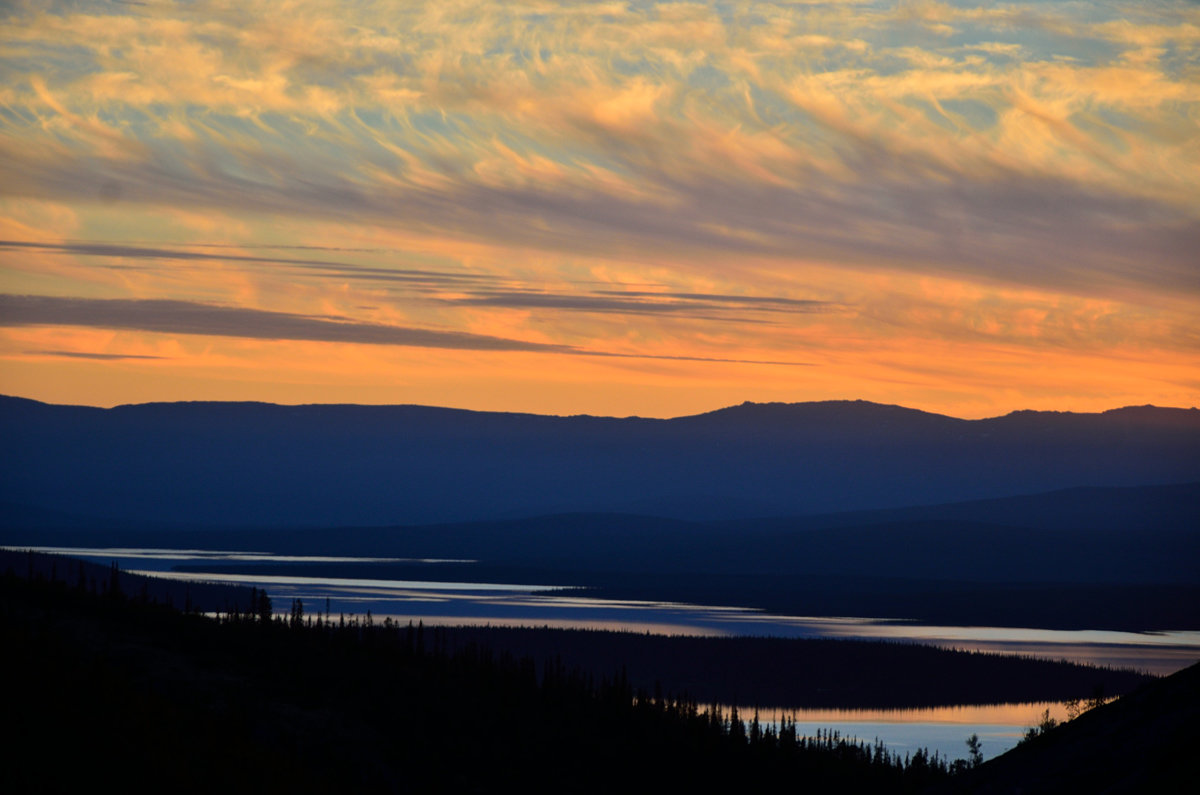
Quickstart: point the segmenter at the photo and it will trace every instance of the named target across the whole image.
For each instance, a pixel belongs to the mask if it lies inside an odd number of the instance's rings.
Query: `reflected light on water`
[[[369,587],[386,588],[391,593],[396,589],[416,589],[434,591],[546,591],[561,588],[556,585],[538,585],[391,580],[290,576],[286,575],[248,575],[244,574],[140,571],[136,570],[131,573],[149,576],[165,576],[174,579],[194,581],[216,581],[242,584],[319,586],[327,588],[358,587]]]
[[[862,636],[944,641],[966,641],[992,643],[1067,644],[1071,645],[1088,644],[1154,645],[1177,646],[1183,644],[1200,644],[1200,633],[1187,631],[1131,632],[1103,630],[1060,630],[1011,627],[956,627],[919,625],[907,623],[899,624],[868,623],[867,627],[860,625],[853,629],[854,634]]]
[[[1191,665],[1200,659],[1200,651],[1193,637],[1197,633],[1172,633],[1181,637],[1181,645],[1134,644],[1129,646],[1112,643],[1082,644],[1062,643],[986,642],[961,642],[932,644],[948,648],[971,651],[1031,656],[1104,666],[1142,670],[1157,675],[1168,675]]]
[[[533,621],[524,617],[509,618],[490,616],[475,616],[468,615],[455,617],[439,617],[436,626],[460,627],[499,627],[528,628],[579,629],[599,631],[630,632],[630,625],[625,621],[596,619],[590,620],[543,618]],[[642,623],[638,625],[638,632],[668,636],[723,636],[727,634],[717,631],[698,631],[694,625],[669,623]],[[406,624],[417,619],[407,615],[392,615],[392,620]]]
[[[1016,746],[1028,728],[1039,724],[1046,710],[1055,720],[1066,720],[1066,706],[1056,702],[958,706],[886,710],[871,709],[853,710],[839,709],[757,710],[761,722],[772,724],[777,730],[783,717],[794,720],[800,735],[812,737],[819,731],[835,730],[850,742],[872,745],[878,739],[891,751],[903,755],[924,748],[949,760],[967,757],[965,740],[972,734],[977,734],[982,742],[981,750],[985,759],[992,759]],[[742,720],[749,720],[756,712],[756,707],[740,705],[737,709]],[[729,706],[721,705],[725,714],[729,714]]]
[[[1181,669],[1200,658],[1200,632],[1143,633],[1006,628],[925,626],[906,622],[878,622],[862,617],[807,617],[779,616],[744,608],[630,600],[608,600],[550,594],[557,586],[486,583],[474,583],[164,572],[144,572],[181,579],[232,582],[264,588],[280,608],[295,598],[310,605],[321,605],[328,599],[333,613],[372,614],[381,620],[386,616],[401,622],[421,621],[429,625],[489,624],[508,626],[552,626],[677,635],[722,636],[744,635],[795,638],[837,638],[915,642],[967,650],[1024,655],[1143,670],[1162,676]]]
[[[1065,705],[1056,702],[983,705],[966,705],[897,709],[797,709],[760,711],[760,718],[777,722],[784,716],[793,717],[798,721],[826,723],[902,723],[985,724],[1027,727],[1039,723],[1044,711],[1049,710],[1050,716],[1060,721],[1065,720],[1067,716]],[[741,715],[753,715],[754,707],[738,707]]]
[[[377,621],[423,622],[427,625],[574,628],[681,636],[761,636],[889,640],[930,644],[960,649],[1033,656],[1139,669],[1158,674],[1174,673],[1200,659],[1200,632],[1154,632],[1066,631],[1020,628],[930,626],[860,617],[785,617],[747,608],[666,602],[588,598],[575,590],[553,595],[561,586],[537,584],[475,583],[272,575],[176,572],[167,569],[179,561],[217,562],[406,563],[474,562],[469,560],[308,556],[282,556],[259,551],[40,547],[37,551],[98,559],[138,561],[140,574],[184,580],[234,583],[266,589],[280,613],[293,598],[303,601],[312,613],[363,615],[370,612]],[[974,732],[982,739],[985,758],[991,758],[1015,746],[1026,728],[1038,724],[1045,709],[1058,720],[1066,718],[1063,705],[1046,703],[945,707],[897,710],[786,710],[803,735],[831,728],[870,744],[877,738],[900,755],[925,747],[950,760],[966,756],[965,738]],[[763,710],[759,720],[778,723],[783,711]],[[753,706],[738,706],[743,720],[755,714]],[[150,569],[157,561],[163,569]]]
[[[113,559],[154,560],[170,561],[290,563],[415,563],[426,564],[449,563],[476,563],[473,559],[332,556],[310,555],[282,555],[268,552],[252,551],[102,547],[92,548],[68,547],[33,547],[21,546],[19,550],[86,558],[96,558],[108,561]]]
[[[280,555],[256,551],[131,548],[39,547],[34,550],[106,560],[132,561],[138,573],[183,580],[235,583],[265,589],[280,609],[295,598],[311,606],[329,604],[332,613],[366,614],[428,624],[568,627],[676,635],[723,636],[747,635],[800,638],[886,639],[997,653],[1017,654],[1139,669],[1162,675],[1180,670],[1200,658],[1200,631],[1143,633],[1087,630],[1071,631],[1019,628],[926,626],[909,622],[885,621],[865,617],[785,616],[742,607],[697,605],[664,601],[612,600],[593,598],[550,584],[530,584],[317,577],[170,571],[179,561],[218,562],[228,561],[339,563],[407,562],[412,563],[472,562],[464,559],[376,558]]]

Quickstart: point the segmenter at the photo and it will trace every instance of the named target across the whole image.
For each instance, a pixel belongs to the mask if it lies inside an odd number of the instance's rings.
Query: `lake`
[[[1162,675],[1177,671],[1200,659],[1200,631],[1141,633],[1105,631],[1070,631],[1021,628],[933,626],[860,617],[785,617],[747,608],[663,602],[597,599],[555,592],[561,587],[553,583],[446,582],[437,579],[438,564],[462,560],[283,555],[243,550],[33,547],[35,551],[79,557],[107,564],[115,560],[124,570],[184,580],[228,582],[258,587],[269,593],[277,612],[286,612],[293,599],[303,601],[306,613],[355,614],[442,625],[544,626],[617,630],[672,635],[745,635],[824,638],[884,639],[994,652],[1020,654],[1139,669]],[[830,728],[872,744],[876,737],[900,755],[924,746],[951,759],[965,757],[965,738],[974,732],[982,738],[985,758],[1013,748],[1028,727],[1036,724],[1045,708],[1061,719],[1062,707],[1056,704],[1007,704],[908,710],[789,710],[804,733]],[[396,580],[172,571],[172,566],[228,563],[422,563],[429,572],[429,580]],[[747,720],[754,710],[742,708]]]
[[[891,750],[903,756],[923,747],[948,759],[966,758],[966,739],[973,733],[979,736],[984,759],[990,759],[1014,748],[1029,727],[1039,724],[1046,709],[1055,720],[1066,719],[1066,708],[1058,702],[955,706],[894,710],[841,710],[821,709],[787,710],[786,715],[796,721],[798,734],[813,736],[819,730],[835,729],[843,736],[873,745],[877,738]],[[782,712],[759,711],[760,721],[771,722],[777,727]],[[754,715],[754,708],[741,706],[738,710],[742,718],[748,720]]]
[[[589,628],[683,635],[752,635],[789,637],[879,639],[924,643],[954,648],[1029,655],[1142,670],[1165,676],[1200,660],[1200,631],[1128,632],[1102,630],[1052,630],[1032,628],[935,626],[866,617],[784,616],[748,608],[666,602],[599,599],[557,592],[562,586],[552,583],[447,582],[437,579],[438,564],[471,562],[462,560],[288,555],[242,550],[50,547],[31,547],[36,551],[66,555],[107,563],[115,560],[125,570],[183,580],[230,582],[266,589],[278,611],[286,611],[292,600],[300,599],[308,612],[323,612],[327,607],[332,614],[372,614],[378,618],[451,625],[476,624]],[[402,580],[193,571],[173,572],[172,567],[185,563],[195,566],[226,563],[422,563],[429,572],[428,580]]]

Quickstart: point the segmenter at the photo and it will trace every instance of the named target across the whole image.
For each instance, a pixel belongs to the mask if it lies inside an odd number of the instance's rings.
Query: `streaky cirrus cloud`
[[[392,345],[469,350],[505,351],[572,352],[568,346],[552,345],[478,335],[463,332],[408,328],[359,322],[337,317],[322,317],[167,299],[110,299],[0,294],[0,326],[46,325],[125,329],[170,334],[185,334],[275,340],[298,340],[376,345]]]
[[[571,294],[532,289],[532,285],[519,289],[499,289],[500,282],[513,280],[480,273],[370,267],[329,260],[255,256],[224,250],[232,247],[211,244],[193,245],[189,248],[69,241],[54,244],[0,239],[0,250],[23,250],[116,260],[122,263],[108,267],[129,268],[128,260],[204,262],[279,266],[344,279],[357,279],[381,283],[400,282],[412,291],[436,293],[440,302],[465,306],[550,309],[637,314],[687,314],[696,318],[704,317],[699,311],[721,313],[733,309],[767,313],[774,312],[792,313],[834,311],[840,306],[830,301],[753,295],[610,289],[588,290],[582,284]],[[309,251],[326,251],[323,247],[293,247]],[[742,322],[764,322],[742,318]]]
[[[69,241],[53,244],[30,241],[0,240],[0,251],[30,249],[46,252],[87,256],[130,259],[226,262],[248,263],[258,265],[274,265],[319,271],[350,278],[367,278],[388,281],[404,281],[419,284],[443,284],[449,286],[465,282],[496,281],[493,277],[481,274],[445,272],[411,269],[368,267],[330,260],[254,256],[230,252],[193,251],[175,248],[151,247],[138,245]],[[202,248],[215,248],[210,244]],[[309,251],[313,247],[302,247]]]
[[[476,291],[459,298],[441,299],[457,305],[517,308],[561,309],[573,311],[639,314],[666,314],[687,313],[695,317],[697,311],[722,312],[732,308],[761,312],[797,313],[830,311],[837,307],[832,302],[751,296],[635,291],[624,292],[607,290],[594,293],[572,294],[508,290],[504,291]]]
[[[1197,290],[1191,254],[1200,243],[1194,188],[1200,172],[1191,139],[1200,92],[1187,55],[1199,42],[1200,12],[1184,3],[1147,9],[1120,3],[989,8],[960,3],[803,5],[773,4],[412,4],[401,8],[313,1],[269,20],[223,4],[162,4],[107,13],[99,6],[56,15],[29,5],[9,17],[10,85],[0,134],[1,172],[7,193],[60,200],[94,199],[341,218],[570,252],[695,252],[815,257],[857,266],[904,267],[1062,289],[1090,276],[1091,290],[1131,285]]]
[[[118,354],[99,352],[89,352],[58,350],[30,350],[23,353],[29,356],[40,356],[61,357],[102,361],[135,360],[160,360],[167,357],[136,354]]]
[[[183,335],[187,324],[231,332],[259,323],[281,339],[316,343],[333,334],[380,349],[367,338],[424,340],[502,355],[536,351],[592,356],[586,383],[613,375],[598,359],[624,360],[625,388],[683,378],[684,368],[651,369],[638,358],[700,362],[818,362],[846,384],[900,384],[932,408],[980,390],[1014,405],[1064,387],[1057,373],[1077,373],[1076,397],[1106,382],[1116,362],[1140,361],[1140,401],[1190,399],[1173,386],[1198,356],[1200,215],[1200,8],[1188,2],[811,2],[613,2],[460,0],[395,3],[294,0],[285,9],[208,0],[127,4],[20,0],[0,15],[0,292],[33,300],[130,302],[37,309],[68,330],[106,310],[110,328]],[[54,339],[51,324],[23,337],[8,323],[0,356],[109,343],[98,339]],[[153,301],[181,302],[179,324],[151,328]],[[796,379],[796,395],[837,396],[835,383]],[[511,381],[544,387],[559,374],[515,369]],[[782,383],[726,378],[729,388],[783,389]],[[269,380],[272,360],[247,348],[227,355],[254,358]],[[1055,361],[1034,375],[1021,356]]]
[[[166,299],[114,299],[0,294],[0,327],[39,326],[79,326],[95,328],[132,330],[162,334],[178,334],[270,340],[285,340],[479,351],[552,353],[611,358],[636,358],[794,366],[809,366],[806,362],[749,360],[732,358],[642,354],[576,348],[571,346],[522,341],[461,332],[411,328],[353,321],[343,317],[321,317]],[[77,356],[85,358],[160,358],[143,356],[61,352],[55,355]]]

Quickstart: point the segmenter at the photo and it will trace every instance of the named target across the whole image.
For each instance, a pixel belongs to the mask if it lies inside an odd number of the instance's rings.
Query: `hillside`
[[[1163,680],[1151,682],[1109,704],[1092,710],[988,762],[976,771],[963,789],[981,795],[1019,792],[1029,795],[1066,792],[1107,793],[1194,793],[1196,748],[1200,742],[1200,662]]]

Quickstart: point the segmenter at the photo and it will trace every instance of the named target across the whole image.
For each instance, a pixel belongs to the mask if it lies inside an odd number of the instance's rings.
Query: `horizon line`
[[[779,401],[747,401],[725,405],[699,413],[660,417],[634,414],[623,416],[585,413],[567,414],[547,414],[528,411],[512,411],[417,403],[369,403],[323,402],[284,403],[262,400],[161,400],[103,405],[82,403],[57,403],[14,394],[0,393],[0,398],[32,402],[47,406],[70,408],[90,408],[103,411],[151,406],[204,404],[209,405],[251,405],[284,408],[312,408],[335,407],[368,408],[410,408],[481,414],[513,415],[559,419],[585,418],[596,419],[669,421],[700,417],[740,408],[759,407],[791,407],[830,404],[860,404],[889,409],[897,409],[966,422],[977,422],[1004,418],[1020,414],[1041,414],[1095,416],[1131,409],[1152,409],[1172,411],[1199,411],[1197,406],[1161,406],[1154,404],[1130,404],[1097,411],[1083,411],[1044,409],[1016,409],[1002,414],[977,417],[961,417],[899,404],[886,403],[858,398],[846,398],[789,402]]]

